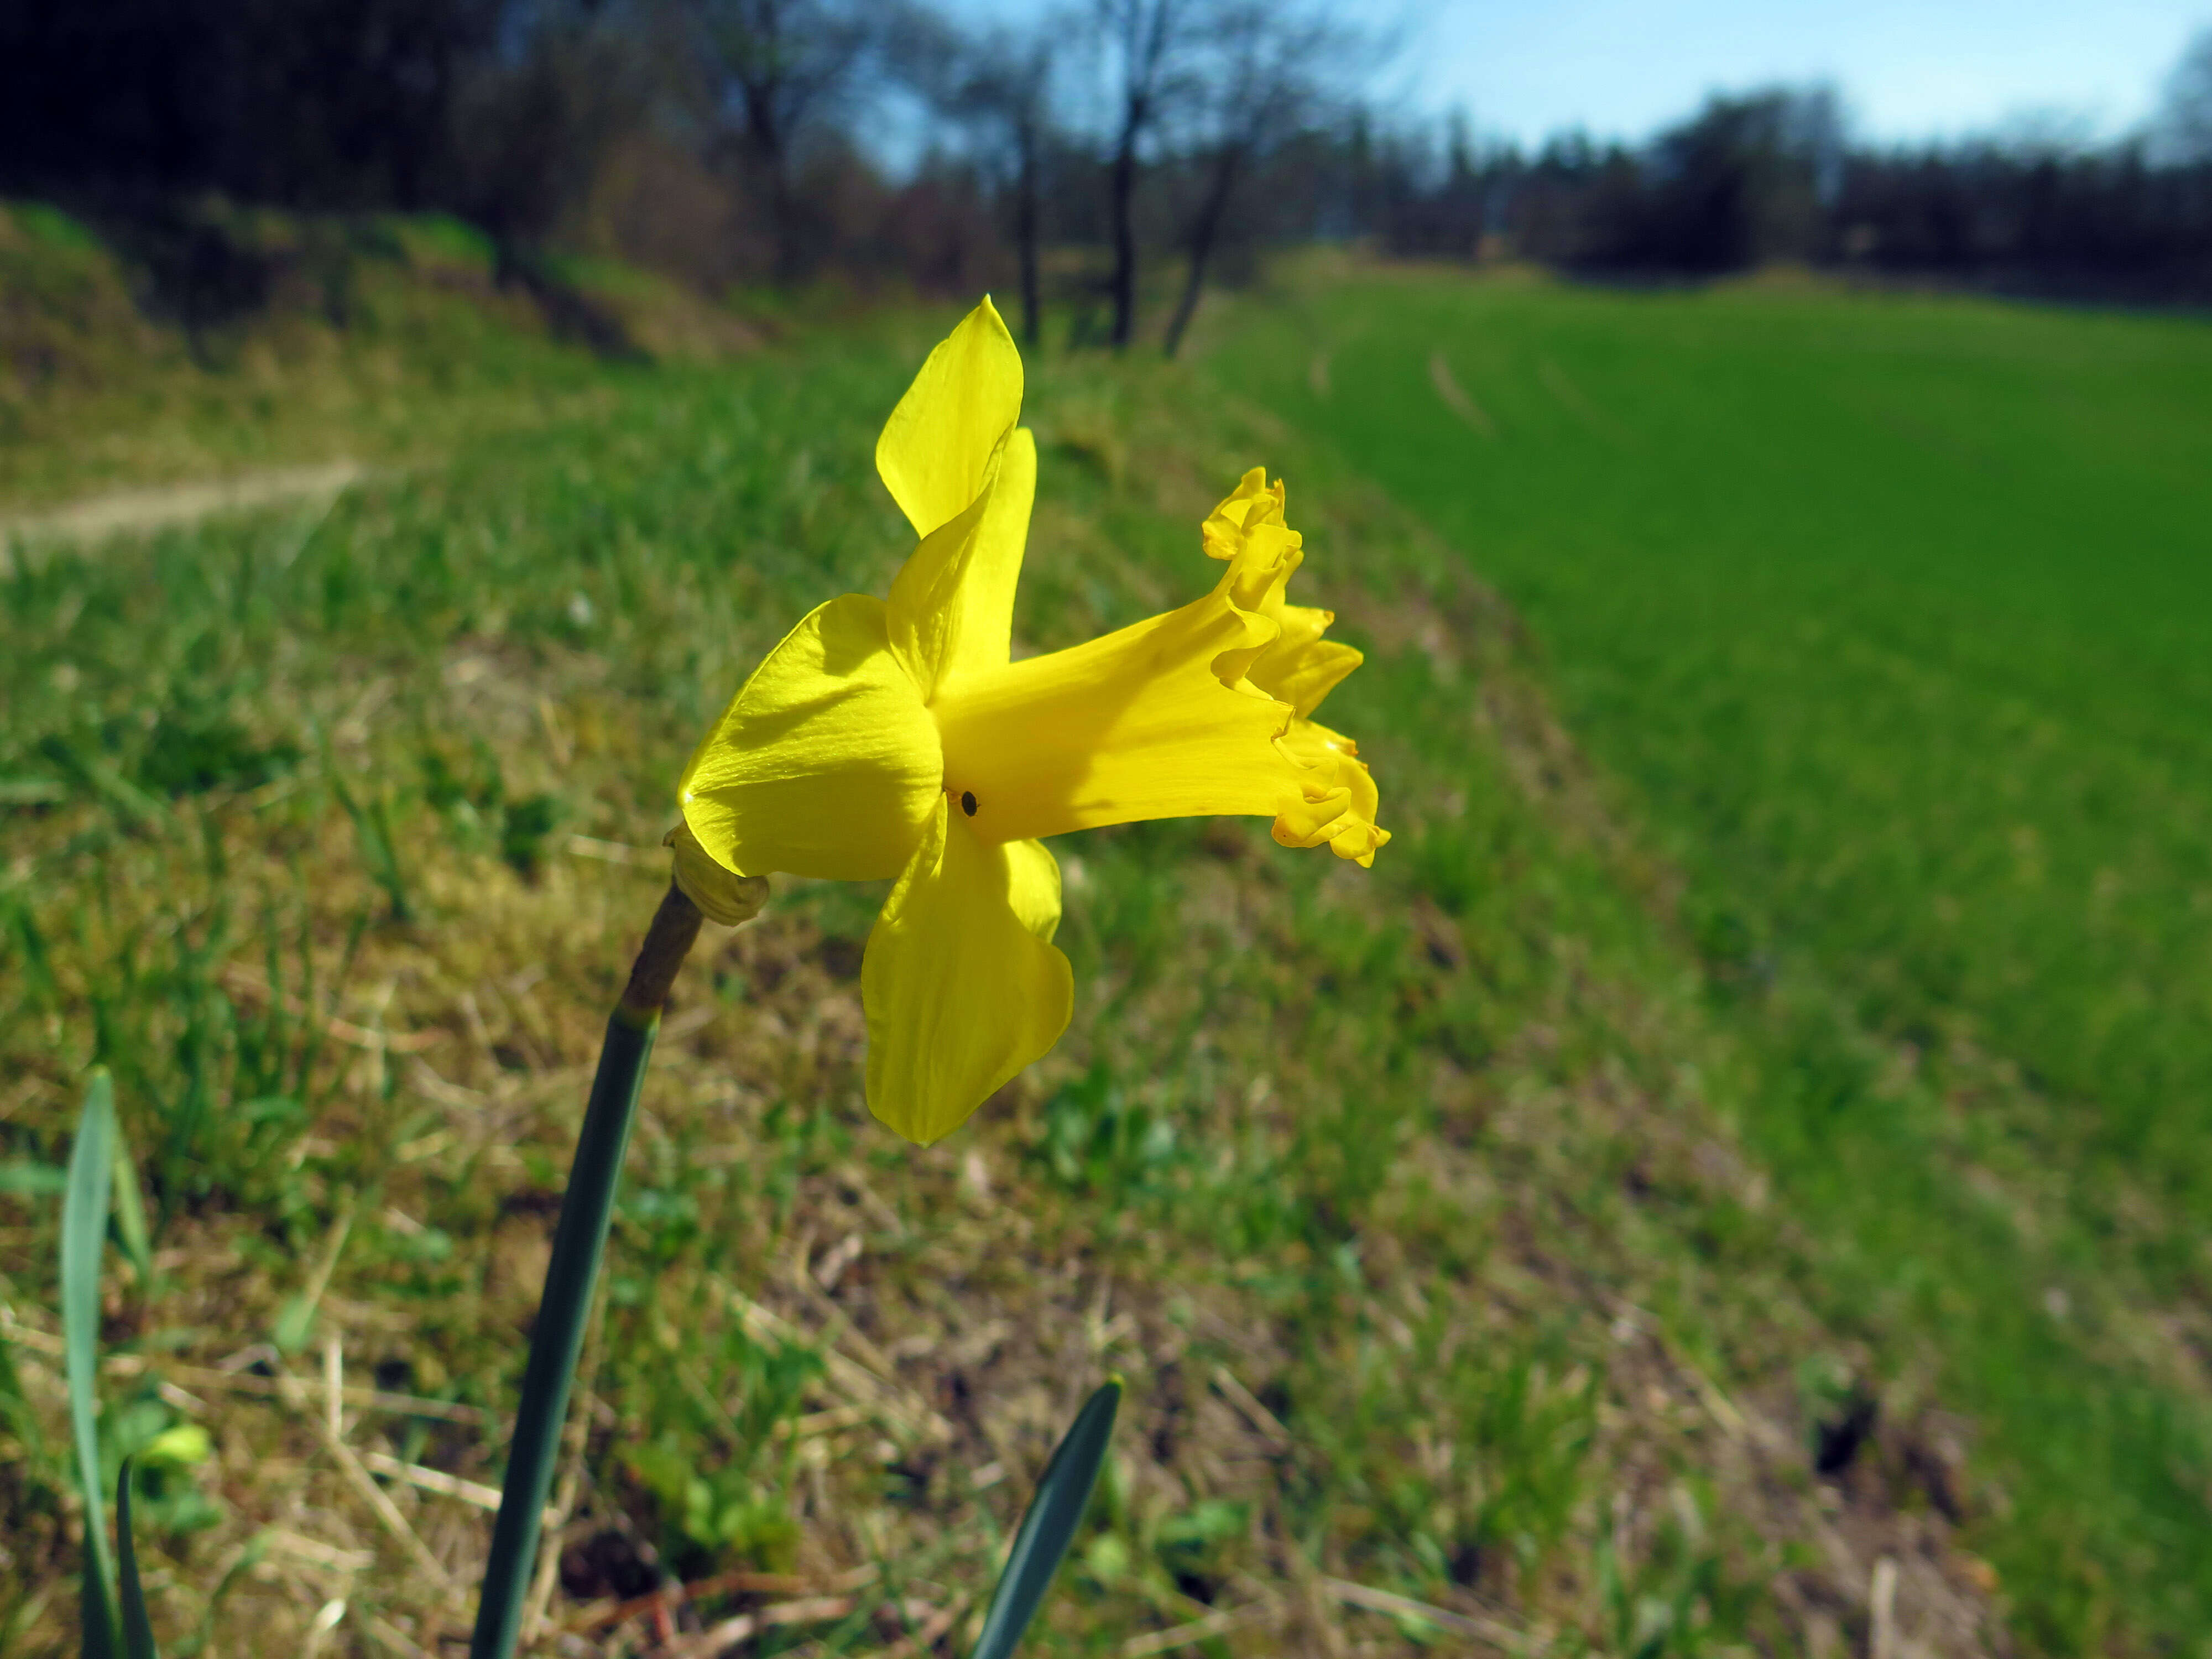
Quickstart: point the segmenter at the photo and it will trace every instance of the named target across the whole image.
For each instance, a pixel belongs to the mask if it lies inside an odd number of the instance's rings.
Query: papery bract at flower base
[[[701,846],[687,823],[680,823],[665,836],[664,843],[673,851],[672,882],[707,919],[724,927],[736,927],[756,917],[769,896],[765,877],[739,875],[716,862]]]
[[[1304,558],[1300,538],[1285,522],[1285,489],[1255,468],[1201,526],[1205,553],[1226,566],[1211,592],[1182,607],[1069,650],[1011,661],[1012,611],[1036,478],[1036,444],[1019,421],[1023,367],[1002,320],[987,299],[935,349],[887,423],[876,450],[879,474],[921,539],[884,600],[848,594],[807,616],[763,660],[692,757],[680,786],[684,819],[702,848],[729,872],[896,881],[867,944],[862,975],[870,1109],[895,1131],[924,1144],[941,1137],[1058,1040],[1073,1009],[1070,966],[1050,942],[1061,911],[1059,868],[1042,838],[1083,829],[1164,817],[1229,814],[1268,817],[1284,846],[1320,847],[1365,866],[1389,836],[1376,826],[1377,790],[1352,741],[1311,720],[1318,704],[1362,659],[1353,648],[1323,640],[1331,613],[1286,603],[1285,587]]]

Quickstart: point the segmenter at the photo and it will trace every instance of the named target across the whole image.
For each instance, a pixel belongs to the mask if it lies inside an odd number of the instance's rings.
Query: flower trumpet
[[[1285,489],[1255,468],[1203,523],[1203,550],[1225,567],[1209,594],[1072,649],[1012,660],[1012,611],[1036,485],[1036,446],[1019,421],[1024,373],[1016,345],[988,298],[935,349],[884,427],[875,453],[879,475],[920,538],[884,599],[846,594],[811,611],[760,663],[690,759],[679,786],[684,823],[713,865],[732,875],[895,880],[866,945],[862,972],[870,1109],[896,1132],[924,1145],[939,1139],[1058,1040],[1072,1013],[1072,969],[1051,941],[1062,909],[1059,868],[1044,839],[1074,830],[1165,817],[1242,814],[1273,818],[1276,841],[1369,865],[1389,834],[1376,826],[1377,791],[1352,740],[1313,720],[1315,708],[1362,659],[1356,649],[1323,639],[1332,613],[1286,603],[1285,586],[1303,559],[1300,537],[1285,523]]]

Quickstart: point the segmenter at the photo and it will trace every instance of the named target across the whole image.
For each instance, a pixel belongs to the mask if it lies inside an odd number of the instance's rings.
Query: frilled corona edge
[[[1286,525],[1286,488],[1280,479],[1268,485],[1263,468],[1253,468],[1204,523],[1201,534],[1207,555],[1229,564],[1216,593],[1267,632],[1258,652],[1240,664],[1232,652],[1215,659],[1215,672],[1228,684],[1232,672],[1276,701],[1285,717],[1274,744],[1300,770],[1298,799],[1278,809],[1273,838],[1285,847],[1307,848],[1328,843],[1337,856],[1371,867],[1374,854],[1391,838],[1375,822],[1380,795],[1352,740],[1310,719],[1322,698],[1364,660],[1357,648],[1322,638],[1335,618],[1330,611],[1288,605],[1286,586],[1304,559],[1301,536]]]
[[[1304,557],[1299,537],[1283,522],[1284,489],[1255,468],[1204,523],[1206,551],[1229,566],[1211,592],[1188,605],[1074,647],[941,682],[930,707],[941,740],[945,792],[984,840],[1036,839],[1104,825],[1169,817],[1233,815],[1269,817],[1285,846],[1330,845],[1341,856],[1366,864],[1388,836],[1376,826],[1376,790],[1350,740],[1311,720],[1312,710],[1362,659],[1356,649],[1322,639],[1331,613],[1285,603],[1285,587]]]

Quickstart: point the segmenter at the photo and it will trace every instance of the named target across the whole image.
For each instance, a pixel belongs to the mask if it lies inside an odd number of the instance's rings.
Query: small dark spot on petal
[[[973,817],[979,808],[975,794],[971,792],[963,792],[961,797],[961,805],[965,815]]]

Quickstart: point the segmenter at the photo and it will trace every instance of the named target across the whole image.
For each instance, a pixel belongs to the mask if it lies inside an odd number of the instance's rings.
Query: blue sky
[[[1984,130],[2025,117],[2058,116],[2105,136],[2136,125],[2150,112],[2163,80],[2197,27],[2212,24],[2212,0],[1675,0],[1668,4],[1634,0],[1445,0],[1408,25],[1408,67],[1394,77],[1423,105],[1466,104],[1480,128],[1528,139],[1576,124],[1601,134],[1638,136],[1692,107],[1708,92],[1770,81],[1826,79],[1840,88],[1857,129],[1873,138],[1915,138]]]
[[[2212,0],[1343,0],[1346,10],[1401,30],[1407,50],[1372,89],[1380,100],[1434,112],[1464,105],[1480,131],[1530,141],[1577,125],[1601,136],[1638,137],[1692,108],[1707,93],[1776,81],[1829,80],[1841,90],[1858,133],[1877,139],[1909,139],[1981,131],[2026,118],[2057,119],[2096,137],[2138,125],[2154,108],[2162,81],[2197,27],[2212,26]],[[954,9],[974,17],[1022,17],[1043,9],[1030,0],[951,0]]]

